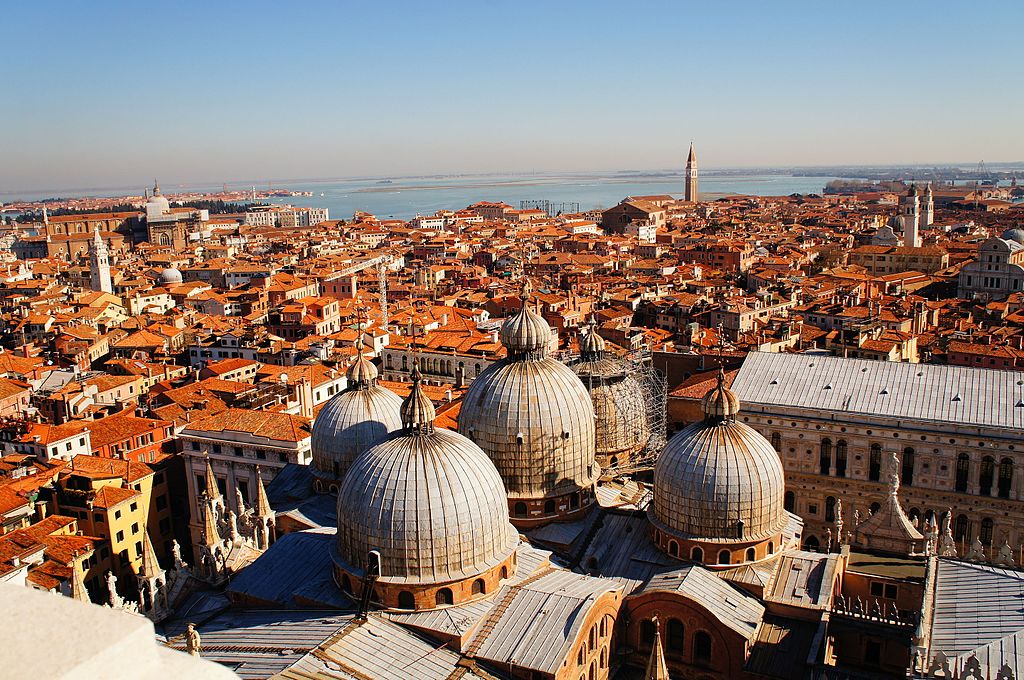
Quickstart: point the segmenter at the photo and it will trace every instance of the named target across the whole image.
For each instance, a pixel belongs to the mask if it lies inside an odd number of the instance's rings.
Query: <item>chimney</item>
[[[298,391],[299,392],[300,412],[301,417],[313,419],[313,394],[311,381],[305,378],[300,380]]]

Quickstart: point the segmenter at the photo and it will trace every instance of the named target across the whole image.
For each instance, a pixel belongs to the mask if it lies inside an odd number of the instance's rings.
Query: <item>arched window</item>
[[[878,502],[873,502],[870,506],[869,508],[872,515],[878,512],[881,506]]]
[[[405,354],[402,357],[402,369],[403,371],[408,370],[408,358]]]
[[[874,443],[870,445],[869,464],[869,481],[880,481],[882,448],[880,444]]]
[[[779,432],[771,432],[771,444],[777,453],[782,453],[781,435]]]
[[[680,620],[673,618],[669,618],[667,625],[667,645],[669,650],[677,653],[682,654],[684,649],[685,630],[684,625]]]
[[[550,499],[544,502],[544,514],[554,514],[555,510],[555,501]]]
[[[992,491],[995,474],[995,461],[991,456],[987,456],[982,459],[980,470],[979,479],[980,495],[991,495]]]
[[[712,641],[710,635],[702,630],[695,633],[693,643],[693,651],[694,661],[698,663],[709,663],[712,655]]]
[[[408,591],[401,591],[398,596],[398,606],[402,609],[408,609],[410,610],[415,608],[415,602],[413,594]]]
[[[729,550],[721,550],[718,555],[718,564],[722,565],[726,565],[730,564],[731,555]]]
[[[656,634],[656,627],[654,621],[649,619],[644,619],[640,625],[640,645],[647,648],[651,647],[654,642]]]
[[[920,517],[920,512],[918,508],[914,507],[909,510],[907,514],[909,519],[916,524],[917,521]]]
[[[500,580],[504,580],[508,578],[508,570],[507,566],[502,566],[500,573]]]
[[[588,680],[597,680],[597,663],[594,659],[591,663],[588,676]]]
[[[679,557],[679,546],[678,542],[674,540],[670,540],[668,544],[668,550],[670,555],[674,557]]]
[[[832,443],[830,439],[827,438],[822,440],[820,445],[819,468],[820,474],[827,475],[830,473],[832,462]]]
[[[513,513],[515,517],[527,517],[527,506],[525,502],[517,502],[514,506]]]
[[[794,492],[790,491],[786,491],[784,495],[784,508],[786,511],[793,512],[795,505],[795,496]]]
[[[826,498],[825,509],[825,522],[835,522],[835,509],[836,501],[835,497],[829,496]]]
[[[453,591],[448,587],[439,589],[436,593],[435,600],[436,605],[449,605],[453,604]]]
[[[910,447],[906,447],[903,452],[901,483],[905,486],[911,486],[913,483],[915,454],[914,449]]]
[[[957,516],[954,522],[954,538],[959,541],[964,542],[970,541],[971,537],[970,524],[967,516],[962,514]]]
[[[696,546],[692,548],[690,557],[692,561],[697,562],[703,562],[704,556],[702,548]]]
[[[847,442],[844,440],[839,440],[836,444],[836,457],[835,468],[836,476],[841,477],[845,477],[847,468]]]
[[[770,555],[774,554],[774,543],[770,541],[767,545],[767,554]]]
[[[756,552],[754,547],[749,547],[746,551],[745,557],[746,561],[751,562],[756,560]]]
[[[1013,470],[1013,461],[1009,458],[1004,458],[1000,463],[999,469],[998,490],[998,494],[1000,498],[1009,498],[1012,484]]]
[[[983,545],[988,546],[992,545],[993,525],[993,520],[990,518],[984,518],[982,521],[979,535],[979,539]]]
[[[477,595],[486,593],[486,584],[483,578],[474,580],[472,587],[472,594]]]
[[[962,493],[966,493],[968,488],[969,464],[970,465],[968,453],[961,453],[957,456],[955,475],[955,491]]]
[[[813,535],[806,538],[805,543],[805,549],[815,552],[819,550],[820,546],[819,540]]]

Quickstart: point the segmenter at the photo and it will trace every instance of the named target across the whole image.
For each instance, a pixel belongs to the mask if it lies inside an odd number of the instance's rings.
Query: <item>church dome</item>
[[[776,539],[788,522],[784,508],[785,479],[779,456],[770,443],[759,432],[734,418],[740,407],[739,399],[724,384],[724,377],[720,371],[718,384],[703,400],[705,419],[687,427],[672,438],[659,458],[654,471],[654,500],[650,516],[655,528],[677,538],[711,543],[752,542]]]
[[[160,284],[179,284],[183,282],[183,277],[181,272],[177,269],[173,267],[168,267],[163,270],[159,277]]]
[[[414,373],[412,391],[402,407],[404,428],[363,452],[352,465],[339,492],[336,564],[343,572],[357,579],[366,571],[371,550],[379,553],[378,599],[390,607],[399,601],[391,587],[449,584],[448,600],[438,597],[437,604],[452,604],[492,590],[484,587],[462,591],[453,583],[476,578],[508,564],[518,543],[518,534],[509,521],[504,486],[494,465],[476,444],[456,432],[433,428],[433,408],[420,386],[418,371]],[[403,608],[422,608],[418,602],[415,606],[397,604]]]
[[[627,370],[628,366],[623,360],[607,356],[603,338],[592,328],[580,339],[581,359],[572,368],[589,392],[595,415],[595,441],[597,461],[604,467],[612,467],[628,463],[630,456],[638,452],[646,445],[650,433],[643,387]]]
[[[153,195],[147,201],[145,208],[146,210],[147,218],[150,218],[166,214],[170,212],[170,207],[168,199],[162,195],[158,184],[154,182]]]
[[[314,421],[311,438],[312,465],[319,476],[338,481],[343,479],[352,462],[359,454],[391,433],[401,429],[401,397],[376,383],[376,368],[361,353],[348,372],[348,387],[325,403]]]
[[[1001,238],[1010,241],[1015,241],[1024,246],[1024,229],[1017,227],[1008,229],[1002,233]]]
[[[569,367],[545,353],[550,329],[542,318],[530,312],[524,299],[523,309],[505,324],[502,336],[510,356],[493,364],[473,380],[463,400],[458,421],[459,432],[471,439],[489,455],[502,477],[514,508],[513,518],[543,521],[574,512],[591,501],[592,488],[600,473],[595,460],[595,428],[594,411],[589,394],[580,379]],[[544,509],[529,507],[529,500],[538,501]]]
[[[500,331],[501,341],[510,357],[526,357],[546,352],[551,340],[551,329],[545,320],[530,308],[529,303],[530,286],[528,280],[523,285],[521,296],[523,305],[520,312],[506,320],[502,325]]]

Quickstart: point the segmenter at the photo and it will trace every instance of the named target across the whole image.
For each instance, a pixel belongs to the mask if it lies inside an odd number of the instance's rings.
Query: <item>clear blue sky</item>
[[[1024,160],[1024,38],[1024,1],[985,2],[698,2],[304,2],[49,2],[35,0],[4,4],[0,67],[0,195],[24,189],[145,185],[155,176],[171,183],[425,173],[674,167],[680,165],[692,138],[706,167],[757,165],[988,162]]]

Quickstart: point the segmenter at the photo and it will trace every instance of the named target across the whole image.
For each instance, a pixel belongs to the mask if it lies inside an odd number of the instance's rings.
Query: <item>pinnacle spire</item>
[[[208,454],[205,461],[206,465],[206,495],[212,500],[220,499],[221,495],[219,489],[216,478],[213,472],[211,463]]]
[[[412,372],[409,374],[412,381],[412,388],[409,395],[401,406],[401,412],[403,425],[406,429],[423,434],[427,434],[433,430],[433,424],[436,414],[433,404],[421,388],[422,376],[419,370],[419,359],[414,359]]]
[[[140,570],[140,576],[149,579],[155,578],[160,576],[160,566],[150,539],[148,529],[143,534],[143,543],[142,566]]]
[[[650,656],[644,674],[644,680],[670,680],[670,677],[665,656],[660,633],[656,618],[655,620],[655,637]]]
[[[91,603],[90,597],[79,572],[74,562],[71,569],[72,573],[71,588],[71,598],[84,603]]]
[[[255,469],[256,487],[256,496],[254,506],[254,511],[257,517],[262,517],[273,516],[274,512],[271,507],[260,472],[259,465]]]

